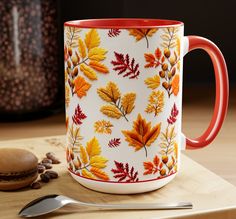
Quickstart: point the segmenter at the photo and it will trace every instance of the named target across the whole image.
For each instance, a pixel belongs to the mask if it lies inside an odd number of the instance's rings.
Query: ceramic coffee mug
[[[90,20],[70,21],[65,23],[65,60],[67,143],[67,151],[66,156],[68,164],[68,169],[73,178],[81,184],[91,189],[103,192],[124,194],[145,192],[157,189],[165,185],[175,177],[179,169],[181,158],[180,153],[182,149],[190,149],[201,148],[209,144],[216,136],[221,127],[226,114],[228,101],[228,80],[226,64],[220,51],[215,44],[204,38],[196,36],[184,36],[184,24],[178,21],[147,19],[101,19],[97,20]],[[194,139],[187,138],[181,133],[182,95],[182,75],[183,56],[188,52],[195,49],[204,49],[209,55],[214,65],[216,85],[216,97],[214,114],[209,126],[201,137]]]

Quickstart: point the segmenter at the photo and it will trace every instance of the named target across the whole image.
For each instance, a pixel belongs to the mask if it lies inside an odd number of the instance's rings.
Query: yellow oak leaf
[[[93,166],[90,170],[90,172],[98,178],[100,179],[107,180],[105,181],[109,180],[109,177],[105,172],[98,168],[94,167]]]
[[[88,163],[88,159],[87,154],[85,149],[81,144],[80,149],[80,156],[81,160],[84,165]]]
[[[100,43],[100,38],[98,33],[96,29],[91,29],[90,31],[86,33],[85,40],[86,47],[89,49],[87,50],[89,50],[95,47],[98,47]]]
[[[160,77],[158,75],[154,75],[156,76],[150,77],[145,79],[145,83],[149,89],[150,88],[153,89],[153,90],[157,88],[158,86],[159,88],[160,82]]]
[[[97,61],[90,61],[89,64],[90,67],[101,73],[106,73],[104,74],[109,73],[109,71],[107,67],[103,64]]]
[[[86,149],[87,153],[89,157],[89,158],[93,158],[91,157],[96,156],[100,154],[101,153],[101,149],[98,141],[96,137],[93,138],[89,141],[87,142]]]
[[[80,37],[79,39],[79,43],[78,41],[79,45],[79,50],[80,56],[84,59],[86,56],[86,48],[84,43],[82,39]]]
[[[116,106],[110,105],[104,105],[106,106],[102,106],[100,110],[101,112],[109,117],[119,119],[122,115],[122,114]]]
[[[107,52],[105,49],[97,47],[91,49],[90,50],[88,54],[88,58],[91,60],[97,61],[101,61],[105,59],[106,57],[105,55]]]
[[[110,121],[102,120],[98,120],[100,121],[96,121],[94,124],[94,126],[95,132],[103,134],[111,134],[112,132],[111,128],[113,127],[113,126]]]
[[[92,175],[94,174],[92,174],[88,171],[85,169],[84,169],[81,171],[82,175],[83,176],[87,178],[95,179],[96,178]]]
[[[149,102],[148,106],[146,108],[145,112],[150,113],[154,112],[154,116],[156,116],[161,112],[162,112],[164,105],[164,93],[165,92],[157,90],[159,91],[152,91],[152,93],[150,95],[148,100]]]
[[[101,156],[95,156],[91,157],[90,161],[90,165],[93,167],[99,168],[103,168],[106,167],[106,162],[109,161],[105,158]]]
[[[105,101],[107,102],[111,102],[115,103],[120,97],[121,95],[119,89],[115,83],[111,82],[109,82],[105,88],[101,88],[97,89],[97,92],[100,97],[101,98]]]
[[[125,113],[126,114],[127,114],[131,113],[135,106],[134,103],[136,98],[136,94],[134,93],[128,93],[124,95],[121,100],[121,104]]]
[[[84,73],[84,75],[90,79],[91,80],[97,80],[97,76],[95,71],[91,68],[85,64],[83,62],[80,66],[80,70]]]
[[[91,86],[92,85],[88,83],[83,77],[79,76],[74,80],[75,90],[75,91],[78,97],[81,98],[84,96],[86,96],[88,90],[89,90]]]
[[[133,122],[133,128],[131,131],[127,130],[123,130],[122,133],[124,134],[125,138],[126,141],[129,142],[129,146],[131,146],[135,148],[135,151],[137,151],[143,148],[145,149],[146,157],[147,155],[147,149],[146,147],[151,145],[156,139],[159,136],[161,127],[161,123],[160,123],[153,127],[151,127],[151,122],[147,122],[139,113],[136,121]]]

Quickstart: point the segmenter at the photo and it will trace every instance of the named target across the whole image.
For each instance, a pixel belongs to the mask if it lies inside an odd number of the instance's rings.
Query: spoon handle
[[[171,209],[191,209],[193,206],[191,202],[185,202],[167,203],[136,203],[118,204],[98,204],[88,203],[78,202],[78,205],[81,205],[89,207],[93,207],[101,209],[107,209],[132,210],[143,210],[154,209],[158,210]]]

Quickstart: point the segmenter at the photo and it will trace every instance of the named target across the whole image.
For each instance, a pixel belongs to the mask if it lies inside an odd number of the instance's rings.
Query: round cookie
[[[0,190],[14,190],[19,189],[25,187],[29,185],[37,178],[38,174],[37,166],[38,162],[37,158],[34,154],[29,151],[23,149],[7,148],[0,148]]]

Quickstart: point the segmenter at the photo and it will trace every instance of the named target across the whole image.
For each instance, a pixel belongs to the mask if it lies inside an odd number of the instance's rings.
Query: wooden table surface
[[[146,211],[142,210],[138,211],[105,211],[93,209],[83,208],[78,209],[74,207],[69,206],[47,216],[37,217],[41,219],[52,219],[56,218],[67,219],[102,219],[106,218],[117,219],[131,219],[178,218],[193,219],[197,218],[218,219],[224,218],[225,219],[236,218],[236,187],[221,178],[187,157],[188,156],[182,155],[180,171],[174,180],[167,185],[160,189],[155,191],[141,194],[131,195],[114,195],[101,193],[90,190],[80,185],[71,177],[66,169],[65,156],[65,135],[43,138],[28,139],[0,142],[0,147],[23,147],[32,151],[40,160],[44,157],[46,152],[53,151],[63,163],[52,166],[59,174],[59,178],[54,180],[47,184],[44,184],[42,188],[38,190],[25,189],[13,192],[0,192],[0,219],[11,219],[18,218],[17,214],[22,207],[30,201],[41,196],[51,194],[62,194],[81,201],[100,203],[153,203],[160,202],[191,201],[193,204],[193,209],[177,210],[150,210]]]

